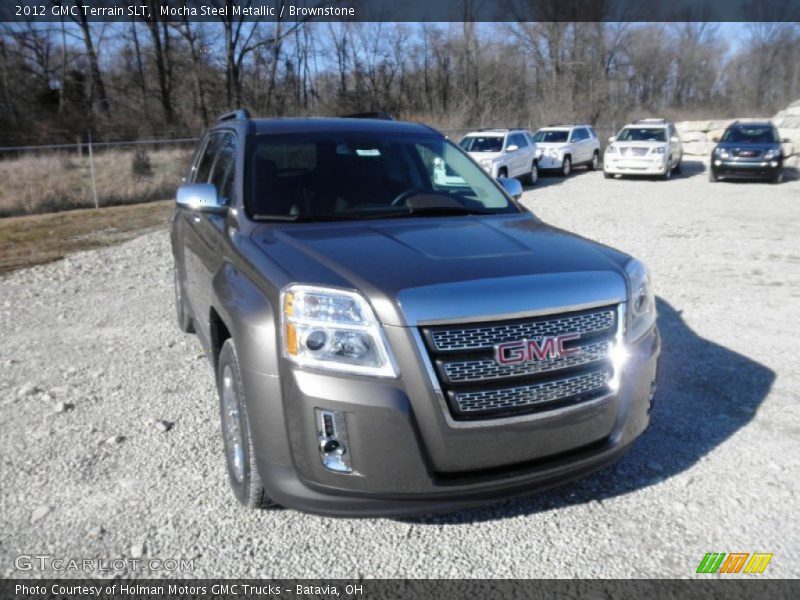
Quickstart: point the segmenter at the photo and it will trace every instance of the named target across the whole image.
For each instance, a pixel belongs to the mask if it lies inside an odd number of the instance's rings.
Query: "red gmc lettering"
[[[552,337],[544,337],[541,341],[533,340],[525,340],[500,344],[496,346],[495,359],[501,365],[518,364],[538,360],[545,360],[552,358],[575,355],[580,353],[580,348],[565,348],[566,342],[580,338],[580,334],[573,333]]]

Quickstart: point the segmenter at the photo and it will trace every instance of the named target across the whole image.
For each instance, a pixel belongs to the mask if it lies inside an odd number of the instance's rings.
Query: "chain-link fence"
[[[152,201],[170,198],[186,170],[196,138],[103,142],[79,141],[73,144],[10,147],[0,148],[0,217],[67,210],[77,208],[99,207]]]

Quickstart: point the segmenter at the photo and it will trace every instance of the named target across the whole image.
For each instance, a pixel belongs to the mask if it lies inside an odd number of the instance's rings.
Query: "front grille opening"
[[[452,326],[438,326],[422,328],[421,332],[438,380],[453,418],[459,420],[500,418],[551,410],[591,400],[610,393],[609,383],[613,374],[611,351],[616,340],[618,321],[616,305],[598,308],[522,319]],[[501,365],[495,357],[495,345],[534,340],[539,344],[560,336],[573,338],[562,347],[579,352],[540,355],[531,360]]]

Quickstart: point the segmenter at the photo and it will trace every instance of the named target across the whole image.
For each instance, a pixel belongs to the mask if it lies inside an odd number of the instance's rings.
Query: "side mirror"
[[[523,192],[522,185],[518,179],[501,177],[497,179],[498,182],[511,197],[517,200],[521,197]]]
[[[520,148],[516,145],[512,144],[512,145],[507,146],[506,151],[509,152],[514,152],[518,150]]]
[[[608,138],[608,142],[610,143],[614,143],[616,140],[616,136],[611,136]]]
[[[192,210],[202,212],[223,213],[227,210],[227,206],[223,205],[215,185],[208,183],[194,183],[181,185],[177,191],[176,202],[178,206]]]

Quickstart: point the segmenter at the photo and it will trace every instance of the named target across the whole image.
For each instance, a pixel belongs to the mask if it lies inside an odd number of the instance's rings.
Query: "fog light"
[[[778,162],[773,160],[774,161],[770,161],[770,166],[773,167],[773,168],[778,166]]]
[[[714,163],[717,166],[719,166],[723,163],[719,160],[715,160]]]
[[[339,473],[353,473],[348,448],[347,432],[344,413],[339,411],[325,410],[317,408],[315,412],[317,427],[318,443],[320,450],[320,458],[322,463],[326,468]]]

